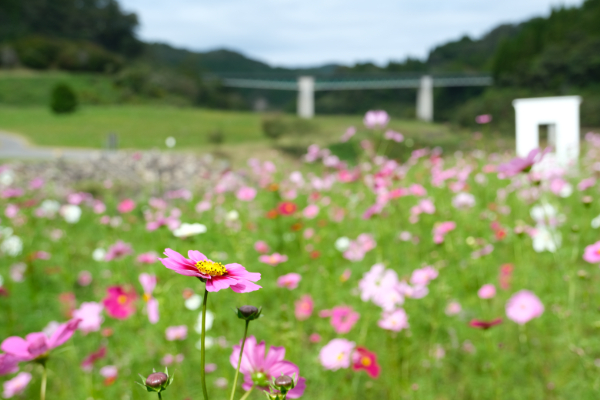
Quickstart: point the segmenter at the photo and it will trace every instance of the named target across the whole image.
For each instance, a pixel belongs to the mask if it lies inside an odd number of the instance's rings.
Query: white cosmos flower
[[[107,253],[105,249],[101,248],[98,248],[94,250],[92,254],[92,257],[95,261],[100,262],[104,261]]]
[[[533,237],[533,248],[536,252],[540,252],[547,251],[554,253],[560,246],[562,241],[562,237],[559,232],[549,229],[543,226],[537,226],[535,235]]]
[[[205,346],[207,349],[213,347],[215,343],[215,339],[212,337],[205,337]],[[199,351],[200,350],[202,345],[202,341],[200,340],[196,343],[196,347]]]
[[[206,331],[208,331],[212,328],[213,324],[215,318],[214,313],[209,310],[207,310],[206,315],[206,319],[205,323]],[[194,328],[197,333],[200,334],[202,333],[202,316],[203,314],[204,313],[200,312],[196,323]]]
[[[5,170],[0,173],[0,184],[4,186],[10,186],[14,181],[14,174],[12,170]]]
[[[40,207],[44,212],[46,214],[54,214],[60,210],[60,204],[58,201],[52,200],[47,200],[49,199],[45,200],[41,203]]]
[[[174,236],[184,238],[204,233],[208,230],[205,225],[198,223],[191,224],[187,223],[182,223],[178,228],[173,231]]]
[[[0,249],[3,253],[13,257],[20,255],[23,249],[23,243],[21,239],[17,236],[10,236],[5,238],[0,246]]]
[[[347,237],[339,237],[335,242],[334,246],[338,251],[343,252],[347,250],[349,248],[350,244],[350,239]]]
[[[595,218],[591,220],[591,227],[595,229],[599,228],[600,226],[600,215]]]
[[[236,210],[232,210],[228,212],[225,217],[227,220],[232,221],[236,220],[239,218],[239,214]]]
[[[542,203],[544,204],[534,206],[530,212],[531,217],[539,224],[546,224],[550,221],[556,218],[558,213],[555,207],[547,203]]]
[[[76,205],[69,204],[61,207],[60,211],[62,215],[66,222],[72,224],[77,223],[80,219],[82,212],[81,208],[80,207]]]
[[[202,297],[197,294],[192,295],[192,296],[185,300],[185,307],[190,310],[197,310],[200,306],[202,303]]]

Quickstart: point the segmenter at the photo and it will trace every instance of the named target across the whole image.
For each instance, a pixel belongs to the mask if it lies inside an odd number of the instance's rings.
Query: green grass
[[[83,104],[112,104],[120,102],[124,97],[123,91],[113,85],[113,81],[110,77],[98,74],[76,74],[61,72],[7,71],[0,71],[0,105],[13,106],[48,106],[52,88],[59,83],[65,83],[72,87],[77,94],[79,101]]]
[[[205,150],[211,147],[208,136],[217,129],[224,133],[224,145],[257,144],[268,146],[272,144],[263,135],[261,127],[262,116],[258,113],[225,111],[152,105],[121,105],[117,106],[85,106],[72,115],[53,115],[47,107],[0,107],[0,129],[22,135],[35,144],[43,146],[78,147],[100,148],[105,146],[108,134],[114,132],[118,134],[121,148],[141,149],[164,148],[166,138],[171,135],[177,139],[177,149]],[[401,132],[414,141],[414,146],[440,146],[452,149],[468,146],[470,138],[464,131],[456,131],[444,125],[426,123],[410,120],[392,120],[390,128]],[[348,126],[362,126],[362,116],[317,116],[311,124],[314,128],[311,132],[282,139],[279,144],[283,146],[298,146],[305,147],[313,141],[324,145],[337,141]],[[285,116],[289,120],[295,117]]]

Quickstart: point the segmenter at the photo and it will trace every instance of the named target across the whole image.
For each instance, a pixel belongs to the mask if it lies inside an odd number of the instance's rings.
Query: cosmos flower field
[[[510,154],[487,154],[480,150],[445,155],[441,149],[413,149],[404,160],[383,157],[388,146],[404,146],[402,133],[386,130],[387,114],[370,111],[363,127],[350,128],[341,138],[358,156],[344,161],[327,149],[310,146],[301,161],[278,165],[266,160],[249,159],[245,168],[235,171],[210,158],[184,160],[158,172],[144,153],[126,154],[127,168],[149,179],[136,181],[119,173],[104,177],[95,171],[75,182],[83,167],[73,164],[34,166],[9,162],[0,167],[0,372],[4,398],[38,399],[45,369],[47,399],[141,399],[158,398],[134,382],[166,367],[174,380],[162,394],[163,399],[203,399],[201,368],[202,311],[205,306],[206,391],[211,399],[229,399],[246,324],[237,308],[246,305],[261,307],[260,316],[250,322],[234,398],[263,399],[269,381],[283,374],[292,376],[295,386],[287,398],[332,399],[595,399],[600,392],[600,212],[598,175],[600,171],[600,134],[586,134],[579,167],[558,168],[550,151],[538,149],[523,159]]]

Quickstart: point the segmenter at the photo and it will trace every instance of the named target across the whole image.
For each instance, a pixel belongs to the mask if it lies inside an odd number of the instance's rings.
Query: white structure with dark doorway
[[[553,97],[517,99],[512,102],[516,113],[516,151],[518,156],[525,157],[532,150],[540,147],[539,129],[541,125],[547,125],[548,137],[548,145],[554,149],[557,162],[562,166],[576,165],[579,156],[580,140],[580,126],[579,109],[582,99],[578,96],[562,96],[560,97]]]

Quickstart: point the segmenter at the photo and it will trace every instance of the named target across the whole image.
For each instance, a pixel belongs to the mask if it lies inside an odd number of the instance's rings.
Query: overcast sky
[[[383,64],[390,60],[401,60],[408,56],[423,58],[436,45],[459,38],[466,33],[476,38],[501,23],[518,22],[534,16],[548,15],[552,6],[581,4],[583,0],[503,0],[499,1],[479,0],[209,0],[120,0],[123,7],[138,14],[141,23],[140,36],[144,40],[165,42],[178,47],[202,51],[224,48],[238,51],[250,57],[278,66],[303,66],[324,64],[332,62],[346,64],[368,61]]]

